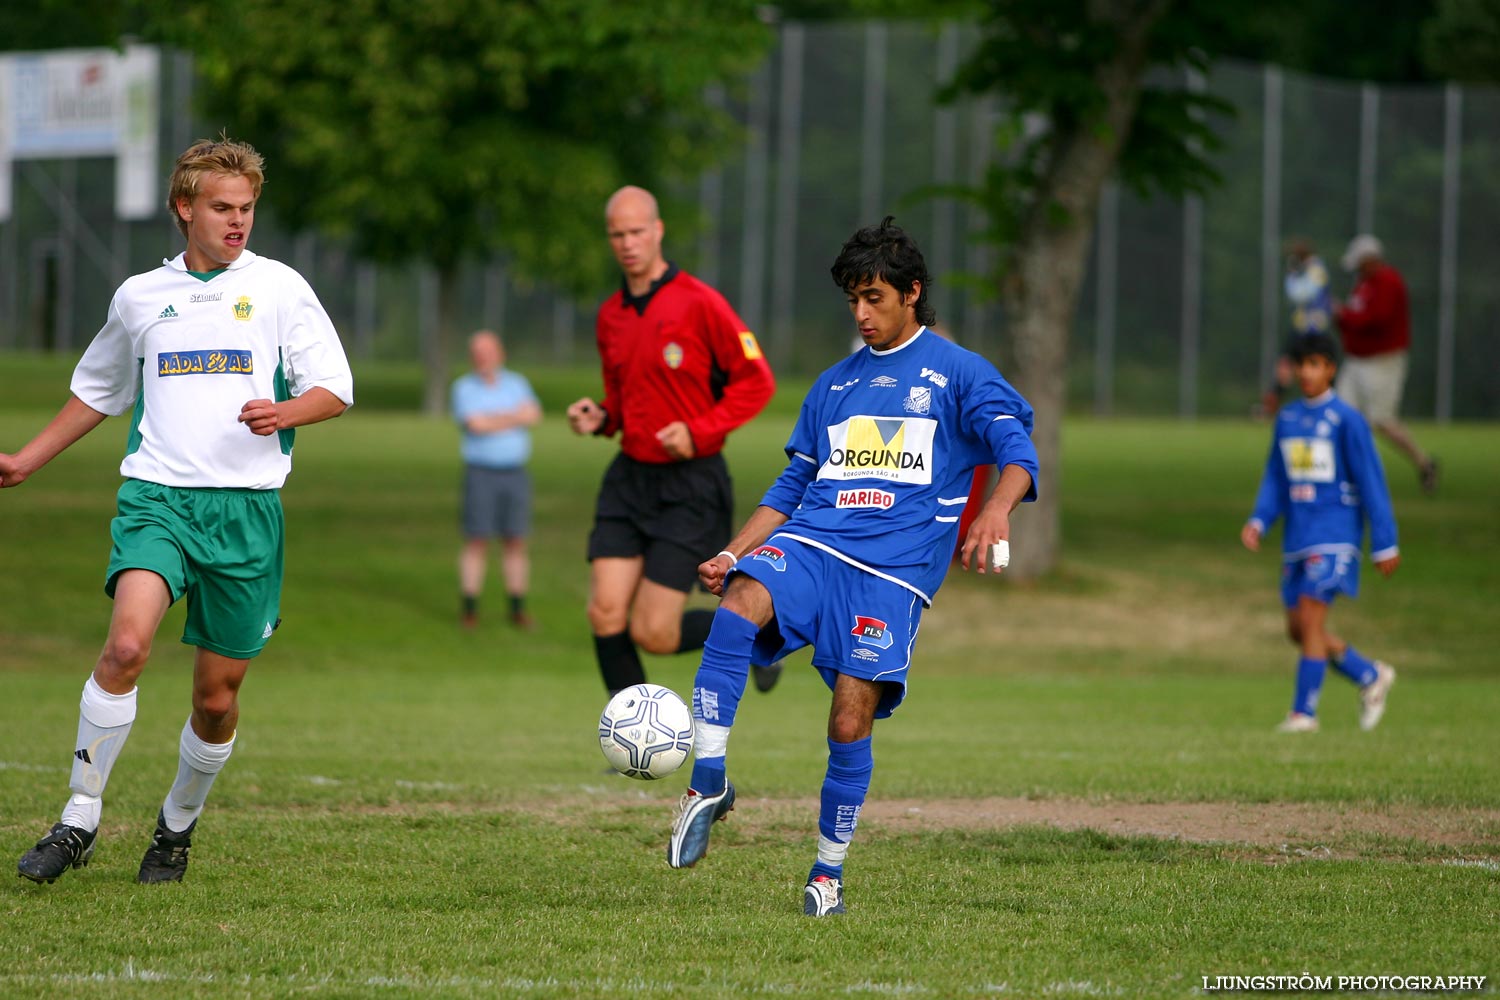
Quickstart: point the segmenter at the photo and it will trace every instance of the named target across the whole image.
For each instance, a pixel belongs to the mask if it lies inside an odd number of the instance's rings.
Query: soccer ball
[[[647,780],[663,778],[677,770],[687,759],[693,748],[694,738],[693,718],[689,707],[670,689],[657,684],[643,683],[626,688],[615,695],[604,709],[599,721],[599,739],[601,750],[612,767],[629,777]]]

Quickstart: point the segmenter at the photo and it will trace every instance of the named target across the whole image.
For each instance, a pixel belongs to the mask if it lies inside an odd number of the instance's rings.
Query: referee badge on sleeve
[[[745,359],[752,360],[762,359],[763,355],[755,335],[749,331],[743,331],[738,334]]]

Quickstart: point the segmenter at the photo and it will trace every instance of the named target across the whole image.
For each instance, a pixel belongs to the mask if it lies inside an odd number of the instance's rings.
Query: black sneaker
[[[758,692],[765,693],[771,691],[779,680],[783,669],[782,664],[778,663],[768,666],[752,665],[753,681]]]
[[[182,881],[188,865],[191,834],[196,826],[196,820],[183,832],[171,832],[166,826],[164,817],[160,812],[151,844],[143,856],[137,879],[138,883],[157,883]]]
[[[70,867],[79,868],[87,865],[92,857],[97,831],[88,831],[61,823],[53,826],[48,834],[20,858],[18,865],[18,875],[37,883],[52,883]]]

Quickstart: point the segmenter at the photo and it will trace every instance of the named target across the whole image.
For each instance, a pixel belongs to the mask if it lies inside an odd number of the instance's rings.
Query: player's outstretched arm
[[[301,395],[289,400],[277,402],[267,399],[255,399],[244,404],[238,419],[257,435],[267,436],[279,431],[319,422],[338,416],[349,407],[331,392],[319,386],[314,386]]]
[[[788,515],[774,508],[762,505],[757,507],[740,531],[722,551],[699,566],[699,575],[704,587],[717,596],[721,595],[725,576],[741,557],[757,548],[780,526],[788,520]]]
[[[106,419],[107,414],[92,408],[74,396],[70,396],[53,420],[30,442],[15,454],[0,453],[0,488],[17,486]]]
[[[998,483],[971,526],[961,549],[961,565],[967,571],[977,549],[980,553],[976,567],[979,573],[986,573],[986,554],[994,543],[1009,540],[1009,515],[1030,491],[1032,486],[1032,475],[1020,465],[1008,464],[1001,469]],[[996,565],[991,571],[997,573],[1002,572],[1002,567]]]

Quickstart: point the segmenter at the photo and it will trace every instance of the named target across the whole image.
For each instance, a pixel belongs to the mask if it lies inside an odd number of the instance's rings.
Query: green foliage
[[[1485,83],[1500,82],[1500,0],[1439,0],[1437,16],[1424,25],[1422,33],[1422,49],[1427,65],[1441,75],[1468,82]]]
[[[1056,225],[1067,221],[1057,197],[1057,164],[1062,153],[1083,137],[1108,131],[1107,114],[1118,81],[1101,75],[1100,68],[1119,57],[1126,31],[1149,31],[1147,62],[1135,70],[1143,78],[1138,103],[1118,158],[1119,176],[1143,197],[1158,192],[1173,196],[1208,190],[1219,178],[1208,156],[1221,145],[1209,117],[1233,115],[1230,103],[1188,87],[1186,72],[1207,69],[1207,50],[1219,28],[1220,5],[1181,5],[1138,28],[1127,23],[1132,8],[1145,9],[1145,4],[1120,4],[1114,13],[1084,0],[994,0],[980,16],[981,40],[940,96],[949,102],[963,95],[999,95],[1001,119],[994,136],[998,154],[971,197],[988,211],[987,239],[1003,246],[1012,245],[1032,211],[1046,211]]]
[[[519,272],[578,289],[599,287],[606,258],[600,237],[603,202],[618,185],[691,177],[722,149],[732,123],[703,97],[710,84],[739,76],[760,58],[770,38],[752,3],[742,0],[707,7],[687,0],[655,3],[649,11],[601,0],[438,0],[416,4],[256,0],[230,5],[200,1],[186,5],[169,34],[199,55],[212,120],[268,154],[267,201],[291,224],[351,236],[358,252],[383,261],[426,260],[446,272],[464,260],[506,251]]]

